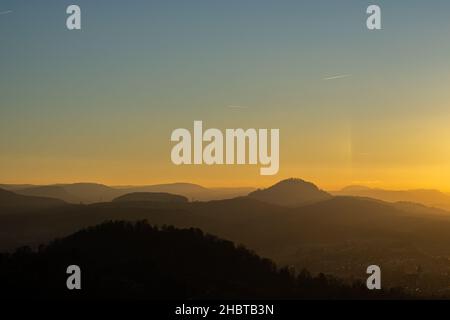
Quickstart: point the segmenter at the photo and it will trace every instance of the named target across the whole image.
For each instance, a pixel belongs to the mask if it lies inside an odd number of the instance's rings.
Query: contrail
[[[337,75],[324,78],[323,80],[327,81],[330,80],[340,79],[349,77],[353,76],[350,74],[345,74],[341,75]]]
[[[5,11],[0,11],[0,15],[4,15],[14,12],[12,10],[9,10]]]

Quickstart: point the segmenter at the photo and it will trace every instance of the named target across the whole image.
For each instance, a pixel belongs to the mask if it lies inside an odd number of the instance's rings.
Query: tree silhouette
[[[40,246],[36,252],[27,247],[19,248],[13,254],[0,254],[0,295],[15,298],[48,298],[93,299],[98,298],[159,299],[309,299],[314,298],[341,299],[398,298],[404,297],[403,293],[387,292],[371,292],[360,283],[349,286],[342,283],[338,279],[321,274],[315,278],[304,269],[297,276],[290,267],[279,268],[271,261],[260,257],[242,246],[236,246],[231,242],[204,233],[198,229],[179,229],[169,226],[159,228],[149,225],[145,220],[134,223],[119,221],[109,222],[82,230],[65,238],[55,240],[47,246]],[[82,291],[69,291],[66,287],[66,268],[70,265],[79,265],[82,271]]]

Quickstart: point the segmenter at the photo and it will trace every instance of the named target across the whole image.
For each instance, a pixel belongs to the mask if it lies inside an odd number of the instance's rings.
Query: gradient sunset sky
[[[322,188],[335,189],[352,184],[389,188],[436,188],[450,192],[450,0],[349,1],[253,0],[126,1],[102,0],[44,1],[0,0],[0,183],[25,183],[42,184],[89,181],[114,185],[143,184],[185,181],[211,186],[265,186],[286,177],[298,177],[315,182]],[[192,128],[194,120],[203,120],[206,128],[280,128],[280,170],[278,176],[259,176],[259,166],[174,166],[170,159],[170,133],[177,128]],[[68,31],[65,26],[66,6],[77,3],[82,9],[82,31]],[[366,29],[366,9],[369,4],[381,5],[383,30],[374,32]]]

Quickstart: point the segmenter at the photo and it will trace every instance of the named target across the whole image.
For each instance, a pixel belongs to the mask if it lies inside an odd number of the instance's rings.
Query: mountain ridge
[[[256,188],[237,187],[239,188],[207,188],[197,184],[181,182],[175,183],[149,185],[147,186],[108,186],[103,184],[82,182],[80,183],[44,185],[45,186],[33,185],[3,185],[5,189],[19,194],[58,198],[69,203],[82,203],[89,204],[99,202],[108,202],[118,197],[129,193],[140,192],[158,192],[174,194],[178,194],[186,197],[190,200],[199,201],[206,201],[230,198],[246,195]]]
[[[369,197],[389,202],[414,202],[423,204],[428,206],[435,207],[446,210],[450,210],[450,195],[441,191],[433,189],[420,189],[398,190],[393,190],[377,188],[372,188],[364,186],[347,186],[340,190],[331,192],[334,195],[341,195],[362,196]]]
[[[329,199],[333,196],[330,194],[320,189],[314,184],[301,179],[293,178],[289,178],[281,181],[265,189],[258,189],[247,196],[269,203],[287,206],[296,206],[303,205]]]
[[[58,207],[66,205],[67,204],[63,200],[51,198],[21,195],[8,190],[0,189],[0,208],[8,209],[6,208],[15,209],[43,209],[47,208]]]
[[[118,197],[112,200],[113,203],[134,202],[152,202],[183,203],[187,203],[188,199],[184,196],[176,195],[168,193],[161,193],[139,192],[135,192],[133,193],[129,193]]]

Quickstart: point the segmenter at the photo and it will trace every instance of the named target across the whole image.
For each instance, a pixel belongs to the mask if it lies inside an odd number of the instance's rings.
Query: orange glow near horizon
[[[57,9],[49,3],[32,10],[23,10],[23,5],[17,3],[17,13],[2,16],[0,34],[2,40],[0,124],[0,184],[43,184],[93,182],[109,185],[145,185],[162,183],[189,182],[211,187],[266,187],[286,178],[295,177],[310,181],[326,191],[356,184],[388,189],[436,189],[450,193],[450,129],[449,92],[450,75],[448,30],[450,25],[448,18],[437,19],[431,9],[423,10],[427,3],[410,6],[419,10],[422,24],[416,29],[400,4],[390,4],[398,12],[389,29],[374,33],[359,25],[362,17],[350,2],[343,4],[331,1],[327,10],[314,1],[309,4],[293,1],[281,6],[276,2],[258,3],[258,15],[251,5],[239,5],[241,16],[236,14],[238,8],[223,2],[222,10],[217,9],[218,3],[201,2],[202,10],[192,10],[189,15],[173,6],[142,2],[143,9],[123,17],[123,5],[112,5],[123,23],[112,23],[116,16],[106,15],[102,5],[90,3],[90,14],[98,18],[90,20],[89,28],[79,33],[68,33],[63,23],[60,30],[54,27],[58,20],[38,19]],[[195,119],[203,121],[205,128],[232,129],[280,129],[280,170],[276,176],[259,176],[260,165],[175,166],[171,161],[171,133],[178,128],[192,130]],[[338,11],[342,6],[351,6],[352,10]],[[147,19],[150,11],[159,19]],[[43,27],[36,28],[36,18]]]

